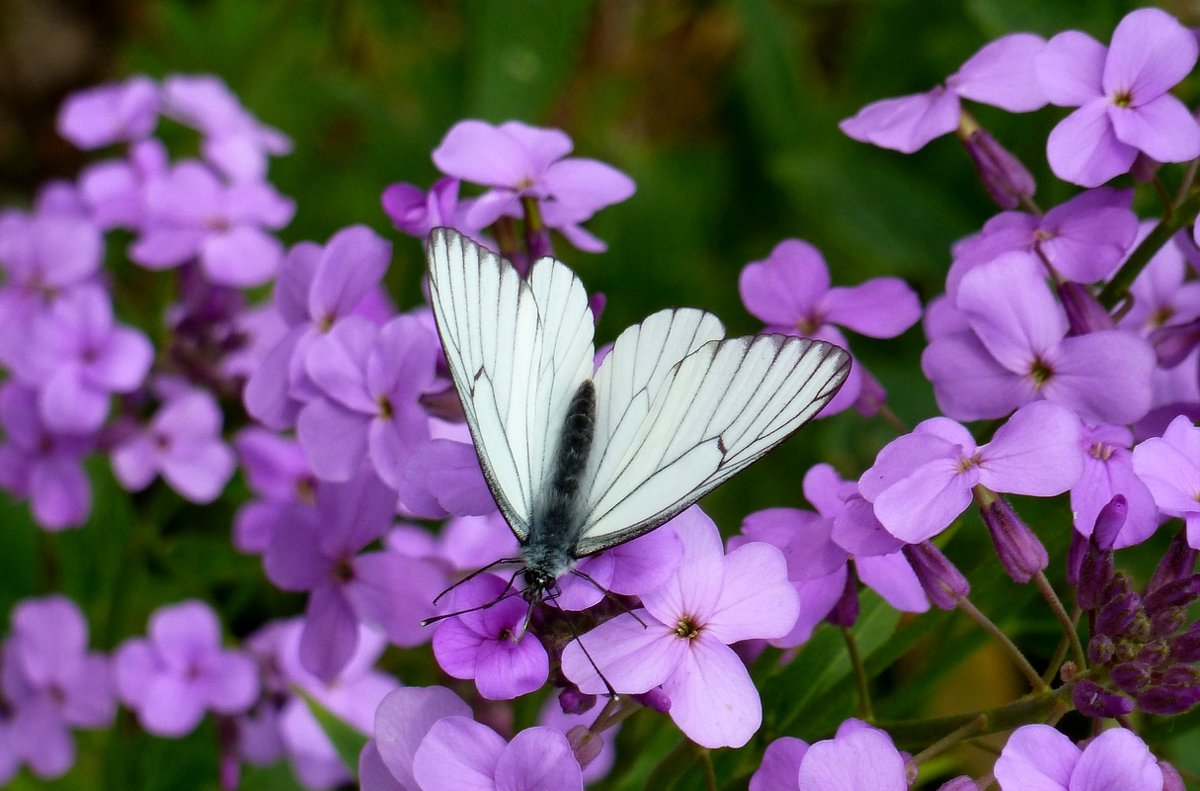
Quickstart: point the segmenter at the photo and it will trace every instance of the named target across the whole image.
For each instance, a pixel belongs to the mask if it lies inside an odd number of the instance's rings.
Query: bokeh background
[[[610,161],[637,181],[638,193],[588,224],[610,247],[603,255],[580,253],[561,243],[557,252],[609,301],[597,334],[601,342],[658,308],[684,304],[713,310],[738,334],[760,329],[738,301],[737,274],[786,237],[804,238],[823,250],[837,285],[886,274],[905,277],[925,301],[941,292],[951,244],[995,213],[958,142],[947,137],[908,157],[853,142],[838,131],[837,122],[874,99],[927,90],[984,44],[1005,32],[1083,29],[1106,42],[1120,16],[1140,4],[1113,0],[718,0],[714,2],[594,0],[0,0],[0,203],[23,205],[47,177],[73,177],[86,157],[54,134],[55,109],[68,91],[132,74],[215,73],[225,79],[252,112],[294,138],[295,151],[272,165],[271,180],[299,205],[284,241],[321,240],[350,223],[366,223],[396,242],[389,286],[402,309],[420,304],[421,244],[393,231],[378,202],[383,187],[400,180],[428,186],[437,176],[429,153],[457,119],[520,120],[564,129],[574,138],[577,154]],[[133,499],[117,494],[103,463],[94,466],[98,507],[86,529],[54,537],[40,532],[6,499],[0,514],[0,613],[25,596],[61,589],[82,602],[102,649],[144,629],[146,614],[161,604],[196,595],[218,604],[236,635],[272,616],[299,612],[301,601],[270,591],[255,560],[237,556],[228,545],[229,519],[243,489],[206,508],[187,507],[163,489]],[[1001,703],[1020,691],[1003,662],[980,649],[985,641],[954,617],[939,616],[939,625],[895,650],[900,665],[880,682],[889,697],[881,715],[901,717]],[[800,478],[809,465],[823,459],[855,478],[896,433],[886,422],[850,413],[811,428],[704,502],[727,534],[751,511],[775,505],[801,506]],[[212,732],[177,743],[137,737],[128,717],[111,733],[84,735],[81,766],[55,787],[193,788],[211,783]],[[1031,595],[988,570],[986,537],[973,516],[950,550],[972,573],[981,605],[1014,630],[1035,658],[1050,654],[1057,629]],[[806,677],[829,661],[815,648],[763,692],[769,714],[764,737],[786,732],[819,739],[850,709],[851,687],[811,692]],[[854,351],[887,387],[891,408],[909,425],[936,413],[931,389],[919,374],[920,330],[891,342],[851,338]],[[976,116],[1039,178],[1038,202],[1050,207],[1074,191],[1049,177],[1044,138],[1063,113],[1052,108],[1024,116],[978,107]],[[1065,511],[1019,504],[1052,550],[1065,548],[1070,523]],[[407,683],[421,683],[428,663],[389,654],[389,661]],[[1200,25],[1200,2],[1160,2],[1188,25]],[[286,771],[250,773],[248,787],[288,788]],[[820,715],[802,717],[778,699],[806,697]],[[1200,755],[1195,740],[1176,742],[1176,753]],[[1151,563],[1159,542],[1131,562]],[[1195,100],[1194,79],[1182,92]],[[973,761],[963,752],[946,762]]]

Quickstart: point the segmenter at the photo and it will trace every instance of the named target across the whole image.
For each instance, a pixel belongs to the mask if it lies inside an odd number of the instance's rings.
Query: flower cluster
[[[0,210],[0,319],[27,331],[0,335],[0,484],[49,532],[90,521],[93,476],[105,475],[140,515],[220,501],[232,515],[232,544],[295,617],[270,621],[258,602],[156,602],[143,636],[117,633],[107,612],[101,653],[89,651],[88,620],[78,604],[59,594],[18,602],[0,656],[0,783],[26,768],[41,779],[64,775],[75,762],[73,728],[110,728],[120,703],[144,733],[177,740],[212,720],[223,788],[235,788],[244,769],[287,760],[303,787],[326,790],[358,780],[365,789],[578,789],[615,769],[613,730],[627,720],[658,746],[688,739],[661,766],[694,760],[708,782],[808,791],[927,788],[1175,791],[1183,785],[1139,715],[1176,715],[1200,705],[1197,555],[1200,545],[1200,249],[1196,245],[1200,122],[1171,92],[1196,66],[1197,38],[1166,12],[1143,8],[1124,17],[1107,47],[1082,32],[1007,35],[985,46],[933,91],[874,103],[841,124],[851,138],[907,153],[954,132],[1001,211],[951,248],[943,292],[922,306],[915,290],[896,276],[837,286],[819,249],[790,238],[740,271],[739,296],[766,331],[850,345],[844,330],[885,342],[923,322],[921,368],[940,412],[909,428],[889,408],[887,389],[861,362],[821,415],[849,426],[876,417],[896,430],[891,441],[794,476],[811,510],[790,503],[750,512],[732,537],[695,505],[640,538],[579,561],[542,603],[522,595],[518,542],[500,515],[471,440],[428,305],[399,309],[386,285],[394,244],[363,223],[289,246],[280,237],[296,207],[268,181],[269,158],[290,152],[289,138],[255,118],[214,76],[137,77],[73,95],[59,113],[58,133],[79,148],[107,152],[72,181],[47,184],[29,209]],[[608,163],[576,156],[565,132],[516,122],[457,122],[431,154],[441,177],[428,188],[397,182],[380,199],[396,230],[419,238],[444,225],[484,242],[525,270],[562,240],[587,253],[606,249],[583,223],[634,193],[633,180]],[[898,657],[878,648],[908,625],[947,617],[955,610],[987,631],[1029,683],[1030,694],[996,711],[890,724],[875,714],[871,693]],[[994,546],[993,578],[1037,590],[1062,629],[1061,645],[1042,669],[971,600],[974,580],[953,563],[955,533],[978,529]],[[968,112],[966,101],[1022,113],[1072,107],[1047,141],[1049,171],[1084,190],[1045,211],[1035,203],[1034,175]],[[989,775],[947,777],[929,758],[999,727],[1012,732]],[[807,691],[780,687],[816,663],[823,722],[809,726],[784,701]],[[176,157],[155,131],[172,122],[199,135],[193,156]],[[1116,553],[1131,548],[1164,555],[1144,586]],[[1078,743],[1056,724],[1070,710],[1094,723],[1092,738]],[[1064,578],[1075,612],[1062,600],[1055,551],[1071,539]],[[1157,180],[1160,212],[1134,195],[1146,180]],[[712,760],[723,747],[751,751],[746,761]],[[844,690],[821,676],[835,673],[846,641]],[[1013,504],[1050,516],[1025,524]]]

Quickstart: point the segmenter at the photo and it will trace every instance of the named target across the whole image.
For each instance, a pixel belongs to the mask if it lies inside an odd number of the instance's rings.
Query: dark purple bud
[[[1187,791],[1186,787],[1182,778],[1178,771],[1170,763],[1160,760],[1158,763],[1159,767],[1162,772],[1164,783],[1161,791]]]
[[[1164,686],[1200,686],[1200,669],[1189,664],[1177,664],[1168,668],[1162,675],[1160,681]]]
[[[578,715],[588,712],[595,704],[597,699],[595,695],[582,693],[572,685],[560,691],[558,698],[561,709],[566,714]]]
[[[1112,553],[1097,551],[1094,548],[1087,552],[1081,566],[1077,591],[1077,603],[1083,610],[1096,610],[1105,599],[1105,590],[1114,578],[1114,571]]]
[[[1140,607],[1140,598],[1136,593],[1128,592],[1111,599],[1104,604],[1097,613],[1095,624],[1095,632],[1115,636],[1125,635],[1132,625]]]
[[[1094,332],[1113,329],[1114,324],[1111,316],[1086,285],[1069,281],[1064,281],[1058,285],[1057,289],[1068,319],[1071,335],[1081,335]]]
[[[1151,671],[1149,667],[1138,662],[1125,662],[1112,667],[1110,671],[1110,679],[1114,685],[1124,692],[1134,693],[1146,687],[1151,682]]]
[[[1139,651],[1137,655],[1138,662],[1145,664],[1151,667],[1156,667],[1167,661],[1170,656],[1169,644],[1165,640],[1159,639],[1145,643]]]
[[[1200,319],[1185,324],[1166,326],[1154,330],[1149,334],[1149,339],[1156,353],[1159,366],[1168,369],[1173,368],[1183,362],[1200,342]]]
[[[1172,659],[1176,661],[1193,663],[1200,662],[1200,622],[1192,624],[1186,632],[1177,636],[1170,641],[1170,654]]]
[[[1165,583],[1146,595],[1144,602],[1147,612],[1154,612],[1165,608],[1178,607],[1187,607],[1200,596],[1200,574],[1194,574],[1188,577],[1173,580]]]
[[[1143,692],[1137,696],[1138,708],[1144,712],[1153,714],[1168,715],[1181,713],[1200,703],[1200,687],[1175,687],[1157,686]]]
[[[927,541],[917,544],[904,545],[902,552],[912,567],[931,603],[943,610],[952,610],[956,608],[958,600],[969,595],[970,585],[965,577],[936,546]]]
[[[671,703],[670,699],[661,687],[656,687],[645,693],[632,695],[631,697],[645,707],[663,714],[668,714],[671,707]]]
[[[1162,637],[1172,635],[1186,624],[1188,615],[1186,608],[1178,607],[1169,607],[1150,614],[1151,625],[1153,634]]]
[[[859,614],[859,600],[857,592],[857,579],[855,574],[849,572],[846,576],[846,582],[841,597],[827,616],[825,620],[836,626],[847,627],[853,626],[856,622]]]
[[[1017,158],[1005,149],[985,130],[979,128],[964,137],[962,141],[978,172],[984,187],[990,197],[1003,209],[1015,209],[1022,200],[1032,197],[1036,188],[1033,176]]]
[[[1131,712],[1133,708],[1133,702],[1127,698],[1107,690],[1095,682],[1088,680],[1084,680],[1077,683],[1072,691],[1072,699],[1075,707],[1083,716],[1107,718],[1122,716]]]
[[[1098,513],[1091,538],[1097,547],[1102,550],[1111,550],[1114,546],[1119,533],[1126,521],[1128,513],[1128,505],[1126,497],[1122,494],[1116,494]]]
[[[1107,665],[1112,661],[1115,650],[1115,644],[1109,635],[1097,634],[1090,639],[1088,646],[1088,658],[1091,663],[1099,665]]]
[[[1077,531],[1072,530],[1066,564],[1066,582],[1073,587],[1078,586],[1082,567],[1090,546],[1090,539]]]
[[[1189,546],[1186,534],[1186,529],[1181,529],[1172,541],[1167,551],[1157,567],[1146,588],[1147,596],[1169,582],[1192,575],[1195,568],[1198,552]]]
[[[979,787],[972,778],[965,776],[960,776],[949,781],[940,786],[938,791],[978,791]]]
[[[1161,167],[1161,163],[1144,153],[1139,151],[1132,164],[1130,170],[1130,174],[1133,179],[1139,183],[1148,183],[1153,181],[1158,171]]]
[[[1048,552],[1029,527],[1022,522],[1004,498],[997,497],[980,510],[991,536],[1001,562],[1009,576],[1019,583],[1026,583],[1049,565]]]
[[[569,729],[566,735],[569,744],[581,768],[585,768],[599,755],[604,745],[603,739],[599,734],[593,733],[587,726],[577,725]]]
[[[1122,662],[1131,661],[1138,657],[1143,645],[1141,641],[1134,641],[1126,639],[1122,639],[1114,642],[1114,649],[1113,658],[1118,662]]]

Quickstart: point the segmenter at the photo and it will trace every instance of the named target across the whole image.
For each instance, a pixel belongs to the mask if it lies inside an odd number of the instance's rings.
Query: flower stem
[[[1048,689],[1047,684],[1043,681],[1041,676],[1011,639],[991,620],[964,597],[960,596],[956,599],[958,608],[968,615],[997,640],[1029,682],[1034,690],[1042,693]]]
[[[1062,626],[1071,648],[1079,672],[1086,670],[1087,664],[1087,658],[1078,635],[1076,622],[1070,615],[1043,572],[1039,572],[1033,577],[1033,581],[1049,605]]]
[[[1070,683],[1053,690],[1048,689],[1032,694],[1010,703],[991,709],[920,720],[877,722],[876,726],[890,733],[899,749],[924,749],[965,728],[966,730],[959,738],[978,736],[1009,730],[1030,723],[1054,723],[1066,712],[1071,710],[1071,694],[1074,684]]]
[[[852,630],[848,627],[840,627],[845,641],[855,678],[859,696],[860,711],[863,719],[869,722],[874,722],[874,713],[869,689],[869,685],[864,665]]]
[[[912,757],[911,763],[917,766],[944,752],[965,739],[974,736],[987,727],[989,718],[986,714],[980,714],[973,719],[942,737],[926,748]]]
[[[1111,309],[1126,297],[1131,285],[1156,252],[1166,244],[1175,233],[1194,219],[1200,210],[1200,190],[1197,190],[1175,205],[1174,210],[1168,210],[1163,218],[1129,256],[1121,267],[1100,292],[1099,300],[1107,308]]]
[[[718,787],[710,750],[702,748],[699,752],[700,762],[703,769],[707,791],[717,791]]]

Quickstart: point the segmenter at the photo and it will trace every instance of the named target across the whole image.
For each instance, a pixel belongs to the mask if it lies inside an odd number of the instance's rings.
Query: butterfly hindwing
[[[839,388],[849,369],[849,357],[842,349],[823,342],[781,335],[764,335],[709,341],[675,364],[661,381],[651,406],[614,471],[585,493],[588,513],[576,555],[589,555],[640,535],[668,520],[777,445],[822,408]]]

